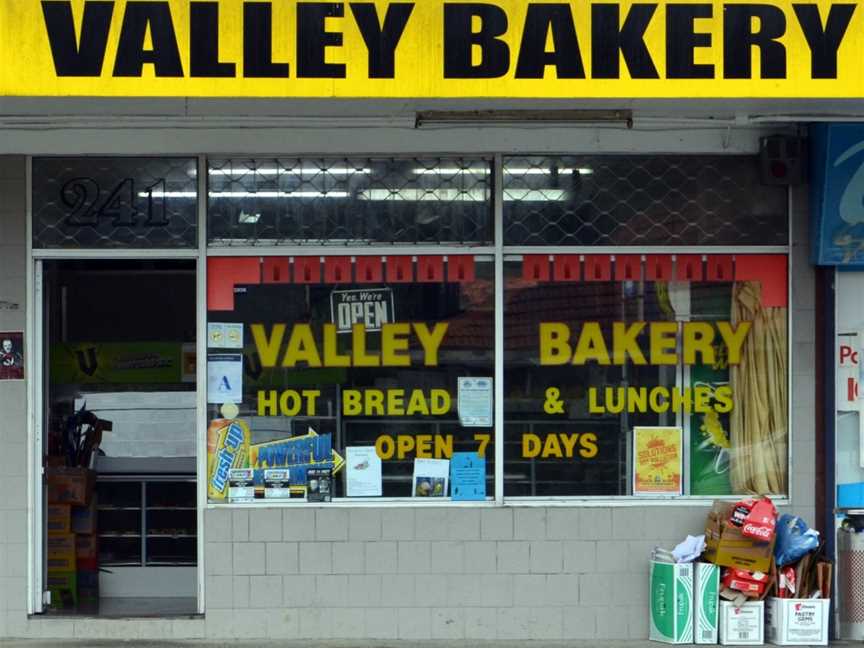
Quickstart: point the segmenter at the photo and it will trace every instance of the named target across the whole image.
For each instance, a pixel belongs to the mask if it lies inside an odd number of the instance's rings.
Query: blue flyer
[[[486,473],[485,458],[479,457],[476,452],[455,452],[452,456],[450,465],[451,471],[451,496],[453,501],[469,501],[484,500],[486,496]]]

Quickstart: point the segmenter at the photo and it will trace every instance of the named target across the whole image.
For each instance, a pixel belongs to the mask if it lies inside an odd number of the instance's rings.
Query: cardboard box
[[[71,508],[71,524],[72,532],[78,534],[93,534],[97,533],[97,526],[96,497],[91,497],[90,503],[86,506],[76,506]]]
[[[720,567],[714,564],[697,562],[694,566],[695,583],[694,588],[694,644],[716,644],[718,639],[719,593]]]
[[[47,500],[49,504],[68,504],[78,506],[85,506],[89,504],[92,496],[95,484],[95,472],[86,468],[48,467],[46,471],[47,491]]]
[[[74,559],[76,554],[76,536],[73,534],[56,534],[48,536],[46,541],[47,555],[50,557],[63,557],[67,556]]]
[[[769,542],[760,542],[743,535],[738,527],[727,523],[734,508],[734,503],[718,501],[714,505],[707,518],[705,534],[707,547],[704,553],[705,560],[722,566],[733,567],[750,571],[769,572],[776,538]]]
[[[76,566],[78,571],[87,570],[98,570],[98,537],[95,535],[89,535],[79,534],[75,536],[76,540]]]
[[[95,570],[79,570],[77,573],[77,602],[80,607],[98,607],[99,597],[99,572]]]
[[[53,572],[49,571],[46,580],[46,586],[51,596],[50,608],[55,609],[67,609],[76,607],[78,602],[77,595],[77,579],[75,571],[63,572]]]
[[[53,504],[47,506],[47,530],[49,535],[56,534],[67,534],[71,533],[71,506],[67,504]]]
[[[728,601],[720,601],[719,616],[719,641],[721,645],[762,645],[764,641],[764,601],[749,601],[740,606]]]
[[[72,534],[56,534],[54,535],[48,535],[46,542],[47,555],[46,559],[48,572],[74,572],[76,568],[76,536]]]
[[[784,599],[769,597],[766,601],[765,621],[767,638],[769,642],[776,645],[823,646],[828,645],[830,599]]]
[[[691,563],[674,564],[651,561],[650,572],[649,597],[650,601],[649,638],[654,641],[676,644],[688,644],[693,642],[693,627],[694,623],[693,604],[694,567]]]
[[[86,535],[80,534],[75,536],[75,542],[76,558],[94,558],[98,556],[98,539],[96,535]]]
[[[49,573],[54,572],[64,572],[75,571],[77,567],[75,558],[67,556],[49,556],[46,558],[47,568]]]

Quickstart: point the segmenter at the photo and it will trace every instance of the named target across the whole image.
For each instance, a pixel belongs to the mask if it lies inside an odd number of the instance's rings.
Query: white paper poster
[[[243,349],[243,323],[222,323],[210,322],[208,325],[208,348],[226,349]]]
[[[458,391],[457,408],[460,422],[463,427],[491,427],[493,423],[493,379],[489,377],[458,377]]]
[[[448,492],[448,485],[450,465],[449,459],[423,459],[417,458],[414,463],[412,497],[446,497]]]
[[[382,495],[382,463],[373,445],[366,447],[346,447],[346,464],[347,468],[346,481],[347,497],[376,497]]]
[[[215,404],[222,404],[227,402],[242,403],[243,383],[242,354],[208,354],[208,369],[208,403]]]

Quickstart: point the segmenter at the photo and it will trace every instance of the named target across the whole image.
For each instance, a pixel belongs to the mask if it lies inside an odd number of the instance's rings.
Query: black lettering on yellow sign
[[[160,78],[348,79],[348,62],[358,56],[357,46],[366,47],[366,79],[395,79],[400,47],[414,64],[419,53],[440,52],[439,79],[693,79],[787,79],[791,49],[803,40],[809,55],[809,72],[812,79],[838,78],[838,55],[857,5],[853,3],[719,3],[715,2],[635,3],[625,6],[603,1],[588,5],[571,2],[436,2],[346,3],[328,2],[277,0],[242,3],[242,10],[216,0],[189,2],[174,0],[151,1],[87,0],[73,5],[72,0],[46,0],[41,3],[46,38],[57,77],[143,77],[145,68]],[[285,44],[283,29],[289,11],[294,32]],[[294,61],[275,60],[274,51],[294,51]],[[410,39],[403,38],[411,26],[411,17],[422,11]],[[590,51],[590,70],[583,62]],[[113,68],[105,70],[105,61],[113,61]],[[621,61],[626,65],[628,77],[623,76]],[[360,40],[346,39],[349,31]],[[720,60],[719,70],[709,60]]]
[[[115,77],[141,77],[144,64],[152,64],[156,77],[184,77],[179,49],[174,15],[169,1],[126,2],[121,26],[113,73]],[[116,2],[100,0],[85,1],[79,40],[76,33],[71,1],[50,0],[42,3],[46,31],[58,77],[96,77],[101,76]],[[344,3],[296,2],[296,30],[297,78],[346,78],[345,64],[327,62],[328,49],[343,47],[343,33],[327,28],[327,18],[344,17]],[[368,78],[394,78],[396,50],[415,3],[394,3],[387,7],[382,21],[374,3],[348,3],[368,52]],[[219,44],[219,3],[198,1],[189,5],[189,78],[221,78],[237,76],[237,63],[220,61]],[[289,78],[291,65],[273,60],[273,2],[246,2],[243,7],[243,49],[242,76],[249,78]],[[146,36],[149,32],[151,47],[147,47]]]
[[[503,78],[510,69],[510,49],[503,39],[510,27],[505,10],[490,3],[444,3],[444,78]],[[750,53],[757,50],[760,60],[760,78],[786,78],[786,48],[780,40],[787,32],[786,14],[779,7],[762,3],[723,5],[723,77],[729,79],[754,79]],[[527,8],[517,59],[515,78],[544,78],[548,67],[553,67],[557,79],[586,78],[571,3],[530,3]],[[592,4],[591,28],[592,78],[620,78],[619,53],[627,65],[631,78],[658,78],[657,67],[643,38],[658,6],[653,3],[635,3],[620,25],[618,5],[612,3]],[[665,7],[666,77],[672,79],[712,79],[717,74],[712,64],[695,62],[698,49],[715,47],[709,32],[699,30],[696,21],[713,17],[713,5],[708,3],[674,3]],[[810,49],[813,78],[836,78],[837,52],[851,20],[855,4],[831,5],[824,28],[817,4],[795,4],[794,13]],[[547,49],[547,37],[552,34],[552,50]],[[473,58],[476,51],[480,52],[479,63]]]

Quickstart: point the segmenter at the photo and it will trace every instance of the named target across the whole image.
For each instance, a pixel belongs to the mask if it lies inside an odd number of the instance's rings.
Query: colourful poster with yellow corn
[[[681,427],[634,427],[633,434],[633,495],[682,495],[683,478],[683,436]]]

